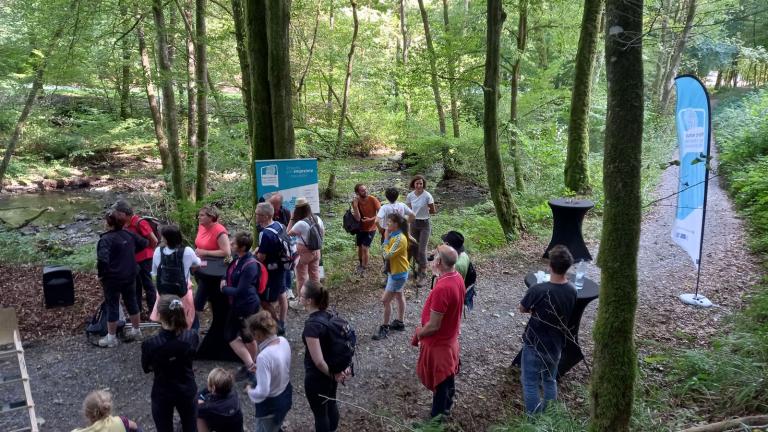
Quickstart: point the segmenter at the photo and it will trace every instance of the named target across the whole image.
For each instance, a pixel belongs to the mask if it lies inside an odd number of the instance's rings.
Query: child
[[[225,369],[217,367],[209,373],[207,381],[207,388],[200,393],[198,400],[198,411],[197,426],[199,432],[213,432],[217,431],[226,432],[241,432],[243,428],[243,419],[237,392],[233,391],[234,381],[233,375]]]
[[[383,251],[383,258],[389,262],[389,271],[386,286],[381,300],[384,306],[383,323],[373,337],[374,340],[380,340],[387,337],[390,329],[400,331],[405,329],[404,323],[405,301],[403,290],[407,281],[409,272],[408,245],[411,240],[408,235],[408,223],[404,217],[396,213],[392,213],[387,218],[387,228]],[[397,301],[398,309],[398,318],[389,322],[391,314],[391,303],[393,299]]]
[[[142,432],[136,423],[124,417],[111,416],[112,402],[112,397],[110,393],[106,391],[98,390],[89,393],[83,401],[83,413],[90,425],[84,428],[75,429],[71,432]]]
[[[162,295],[158,300],[158,309],[159,319],[162,329],[157,335],[142,342],[141,364],[145,373],[155,372],[151,396],[153,418],[158,432],[173,432],[173,418],[174,408],[178,412],[183,432],[191,432],[196,430],[197,387],[192,366],[192,361],[199,343],[197,332],[187,330],[185,311],[180,298],[173,295]]]
[[[187,328],[191,328],[195,318],[194,297],[191,288],[190,272],[195,270],[201,265],[201,260],[190,247],[183,247],[182,235],[178,226],[174,225],[166,225],[161,228],[160,232],[164,247],[159,247],[155,249],[152,261],[152,276],[157,278],[156,284],[158,295],[171,294],[178,295],[181,299],[185,312]],[[149,318],[156,323],[159,319],[157,309],[157,301]],[[174,287],[174,279],[178,279],[179,287]]]

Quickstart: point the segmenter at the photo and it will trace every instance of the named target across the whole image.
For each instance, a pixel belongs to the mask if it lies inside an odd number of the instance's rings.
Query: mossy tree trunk
[[[119,112],[120,118],[124,120],[129,118],[130,104],[130,51],[129,40],[124,33],[120,39],[121,47],[121,74],[119,82],[120,103]],[[118,1],[120,17],[126,20],[130,19],[127,6],[124,0]]]
[[[603,8],[603,0],[584,0],[584,6],[579,43],[577,52],[569,122],[567,156],[564,175],[566,187],[579,193],[588,193],[591,187],[590,183],[588,162],[589,152],[589,115],[591,100],[593,70],[595,63],[595,55],[599,38],[600,18]]]
[[[515,39],[517,49],[512,71],[510,83],[510,131],[509,150],[512,161],[516,191],[519,192],[524,192],[524,185],[522,173],[520,145],[518,131],[519,127],[518,110],[518,93],[520,77],[520,71],[522,58],[525,52],[528,36],[528,0],[519,0],[518,30]]]
[[[197,168],[195,190],[195,199],[199,201],[204,198],[207,192],[208,166],[208,106],[207,102],[208,88],[207,47],[206,14],[206,6],[207,0],[195,0],[195,78],[197,90],[197,135]]]
[[[486,59],[485,66],[484,97],[484,119],[483,123],[484,137],[484,146],[488,183],[498,220],[507,239],[512,239],[518,235],[519,231],[524,228],[522,220],[512,195],[507,187],[499,149],[498,126],[498,101],[500,96],[499,83],[501,32],[506,15],[503,10],[501,0],[487,0],[487,9]]]
[[[196,7],[196,0],[187,0],[181,10],[181,14],[186,32],[186,51],[187,75],[187,108],[186,112],[187,116],[187,141],[186,158],[185,163],[188,168],[192,166],[196,155],[198,143],[198,100],[197,93],[199,85],[197,78],[197,70],[196,49],[197,45],[195,33],[195,16],[194,11]]]
[[[171,182],[174,198],[178,201],[185,201],[187,196],[183,181],[183,176],[181,158],[179,146],[179,134],[178,119],[175,95],[173,85],[173,69],[170,57],[166,26],[162,0],[153,0],[153,10],[157,39],[157,51],[163,100],[163,106],[166,134],[168,141],[169,159],[171,171]]]
[[[590,430],[604,432],[628,432],[632,411],[637,358],[634,340],[634,321],[637,303],[637,263],[641,217],[640,187],[644,102],[642,43],[643,0],[607,0],[605,46],[606,72],[608,87],[605,137],[604,176],[605,203],[599,261],[601,269],[600,305],[593,333],[595,343],[594,354],[594,367],[590,386],[591,406]]]
[[[446,44],[447,58],[447,64],[451,112],[453,135],[456,139],[460,137],[459,113],[458,104],[458,100],[456,84],[456,73],[457,55],[454,40],[456,35],[452,33],[452,28],[450,27],[449,12],[449,8],[447,0],[442,0],[443,6],[443,12],[444,28]]]
[[[161,111],[157,97],[157,91],[152,80],[152,74],[150,58],[147,47],[145,34],[141,22],[139,22],[136,27],[137,39],[145,91],[147,96],[149,108],[152,120],[159,153],[164,174],[170,173],[170,155],[167,140],[165,133]]]
[[[435,105],[437,113],[439,126],[439,132],[442,137],[446,134],[446,122],[443,104],[440,93],[436,61],[437,61],[430,28],[428,16],[423,0],[418,0],[419,7],[424,29],[430,69],[430,82],[433,93]]]

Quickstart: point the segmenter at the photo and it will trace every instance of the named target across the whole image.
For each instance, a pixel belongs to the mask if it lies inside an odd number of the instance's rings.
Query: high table
[[[587,261],[591,261],[592,257],[585,244],[582,233],[582,223],[586,213],[595,206],[591,200],[583,200],[564,198],[562,199],[553,199],[548,202],[553,214],[553,231],[551,240],[543,255],[544,258],[548,258],[549,252],[554,246],[560,244],[568,247],[575,261],[583,260]]]
[[[577,290],[577,299],[569,320],[567,324],[569,333],[562,351],[558,367],[558,379],[577,364],[585,358],[578,344],[578,336],[581,318],[585,309],[594,299],[598,298],[599,292],[599,285],[594,281],[585,277],[582,289]],[[528,288],[535,285],[537,280],[535,273],[528,273],[525,278],[525,283]],[[519,352],[513,361],[513,365],[520,366],[521,360],[521,352]]]

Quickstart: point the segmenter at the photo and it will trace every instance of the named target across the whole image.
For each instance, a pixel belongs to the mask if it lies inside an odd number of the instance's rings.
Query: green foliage
[[[7,263],[36,264],[40,265],[53,263],[68,266],[78,271],[94,271],[96,267],[96,243],[92,243],[73,247],[61,245],[59,241],[50,239],[48,235],[43,233],[31,236],[26,235],[13,231],[2,231],[0,235],[0,260]]]
[[[498,426],[490,429],[491,432],[580,432],[586,430],[587,422],[588,417],[570,410],[563,404],[559,403],[555,403],[540,415],[534,417],[526,416],[520,417],[503,426]]]

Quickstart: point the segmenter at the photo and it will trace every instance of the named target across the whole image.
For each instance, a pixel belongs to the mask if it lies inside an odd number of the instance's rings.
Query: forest
[[[141,374],[137,367],[118,383],[107,372],[86,383],[87,372],[76,372],[84,322],[101,301],[95,253],[104,210],[119,197],[129,199],[142,213],[179,224],[185,239],[194,239],[200,207],[217,206],[230,232],[256,230],[256,160],[307,158],[318,159],[322,217],[327,225],[323,249],[325,282],[339,310],[348,314],[367,342],[375,324],[380,287],[354,274],[355,238],[343,231],[341,220],[360,182],[382,201],[386,187],[397,187],[404,199],[411,175],[424,174],[437,204],[429,245],[439,245],[442,232],[461,230],[481,281],[476,308],[462,326],[462,373],[457,377],[458,404],[448,424],[416,428],[410,425],[424,410],[428,391],[412,383],[416,352],[406,342],[359,349],[360,374],[342,394],[342,430],[649,431],[702,431],[763,430],[768,422],[768,181],[768,3],[757,0],[3,0],[0,13],[0,266],[8,276],[0,286],[0,306],[17,308],[23,338],[30,341],[28,364],[43,365],[62,347],[67,377],[40,383],[48,375],[39,368],[32,375],[38,410],[57,431],[79,426],[78,405],[89,389],[111,387],[119,409],[151,425],[148,402],[134,402],[127,379]],[[560,381],[559,403],[536,418],[525,416],[518,370],[511,365],[525,322],[517,310],[526,273],[545,268],[541,256],[553,230],[549,199],[562,197],[595,202],[583,225],[584,236],[596,259],[587,270],[600,285],[600,300],[587,311],[581,336],[586,360]],[[675,204],[677,157],[674,77],[684,74],[698,76],[711,96],[713,134],[710,192],[702,269],[703,290],[719,307],[703,311],[678,304],[677,294],[692,290],[697,270],[670,239],[669,226]],[[28,290],[40,290],[39,271],[47,262],[68,265],[79,274],[76,309],[47,311]],[[307,405],[294,405],[286,430],[311,430]],[[414,323],[426,294],[417,290],[406,294]],[[289,333],[291,343],[301,345],[301,333]],[[64,404],[59,393],[77,385]],[[288,316],[298,324],[303,311]],[[118,355],[109,360],[128,368]],[[86,357],[98,362],[100,349]],[[393,373],[399,383],[387,390]]]

